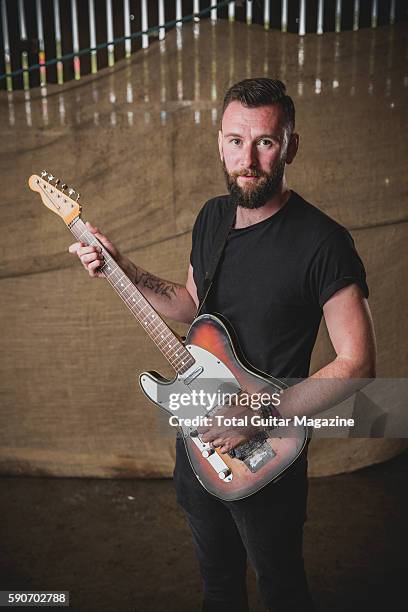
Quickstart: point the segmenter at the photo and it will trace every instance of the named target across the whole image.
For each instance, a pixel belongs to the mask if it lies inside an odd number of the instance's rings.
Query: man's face
[[[219,133],[219,151],[228,188],[233,199],[237,204],[245,208],[260,208],[273,197],[280,187],[284,173],[285,163],[290,163],[293,159],[287,160],[288,141],[287,131],[284,127],[284,115],[279,105],[264,106],[256,108],[247,108],[237,101],[233,101],[227,106],[222,119],[222,128]]]

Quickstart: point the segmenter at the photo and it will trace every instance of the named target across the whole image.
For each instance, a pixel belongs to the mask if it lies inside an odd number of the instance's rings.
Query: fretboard
[[[78,241],[87,244],[101,247],[104,258],[104,263],[100,270],[117,293],[177,373],[181,374],[187,371],[194,363],[194,358],[162,319],[149,302],[130,279],[118,265],[105,248],[87,228],[85,223],[78,217],[69,227],[71,231]]]

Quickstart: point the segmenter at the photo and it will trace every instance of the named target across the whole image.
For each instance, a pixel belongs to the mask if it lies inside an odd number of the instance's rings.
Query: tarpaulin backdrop
[[[117,477],[171,476],[174,459],[173,437],[161,435],[156,406],[150,405],[138,388],[138,372],[151,368],[171,377],[171,369],[105,280],[91,281],[77,260],[66,252],[72,237],[60,220],[41,204],[39,196],[28,189],[27,178],[45,168],[82,192],[83,217],[99,225],[121,249],[137,263],[159,277],[185,282],[194,218],[205,200],[225,191],[216,142],[221,99],[228,85],[248,76],[266,75],[283,79],[296,104],[300,147],[296,161],[287,171],[289,186],[350,229],[366,268],[378,343],[378,376],[396,378],[406,376],[407,298],[407,192],[404,173],[407,159],[406,128],[407,88],[403,86],[404,39],[402,26],[387,27],[371,30],[304,37],[220,22],[215,27],[203,22],[199,40],[194,39],[190,25],[183,28],[183,45],[176,47],[174,31],[168,37],[164,54],[157,45],[112,69],[63,87],[50,86],[45,100],[38,90],[32,92],[29,109],[21,91],[11,98],[1,91],[1,263],[0,274],[2,329],[0,440],[0,473],[5,474]],[[310,474],[317,475],[350,470],[391,457],[406,446],[405,440],[319,440],[312,441],[310,449]],[[334,357],[323,325],[313,357],[312,372]],[[316,75],[324,86],[318,95],[315,89]],[[298,62],[300,44],[306,61]]]

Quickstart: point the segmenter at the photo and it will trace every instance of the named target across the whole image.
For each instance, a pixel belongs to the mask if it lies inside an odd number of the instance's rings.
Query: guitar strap
[[[208,297],[220,259],[226,244],[227,239],[235,218],[237,206],[233,204],[231,204],[224,215],[221,219],[216,231],[212,255],[208,265],[204,280],[204,292],[203,297],[199,305],[196,315],[197,318],[203,309],[205,302]]]

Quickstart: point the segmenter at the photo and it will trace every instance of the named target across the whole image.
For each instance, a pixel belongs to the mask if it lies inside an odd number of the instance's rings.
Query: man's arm
[[[324,317],[330,338],[336,353],[335,359],[308,378],[284,392],[281,405],[278,409],[284,417],[299,416],[316,414],[335,405],[363,386],[361,379],[376,378],[376,345],[373,322],[368,304],[358,284],[352,284],[335,293],[325,304],[323,308]]]
[[[358,285],[352,284],[336,292],[324,305],[323,310],[327,327],[336,355],[335,359],[305,380],[286,389],[281,397],[281,403],[277,408],[282,417],[289,418],[296,416],[313,416],[336,405],[364,386],[367,379],[375,377],[376,347],[373,323],[367,301]],[[260,428],[248,426],[244,432],[244,428],[226,427],[198,428],[203,431],[202,440],[220,448],[221,452],[228,452],[239,444],[255,435]],[[249,419],[254,414],[250,408],[233,407],[231,415],[240,410],[239,416],[247,415]]]
[[[87,223],[87,227],[109,252],[125,273],[149,301],[155,309],[165,316],[177,321],[189,324],[194,319],[198,304],[197,292],[193,276],[193,269],[190,264],[186,286],[162,279],[153,275],[134,264],[128,257],[124,256],[110,240],[95,227]],[[69,247],[69,252],[78,256],[81,262],[92,278],[105,276],[98,270],[103,263],[103,257],[100,247],[91,246],[76,242]]]
[[[336,353],[336,358],[330,363],[314,374],[312,378],[376,378],[376,344],[373,323],[368,303],[364,297],[361,288],[356,284],[352,284],[335,293],[326,303],[323,308],[324,317],[330,338]]]
[[[189,267],[187,281],[185,286],[174,282],[162,279],[148,272],[137,266],[127,257],[122,257],[118,263],[127,275],[149,301],[155,309],[163,315],[177,321],[189,324],[193,322],[197,309],[198,303],[197,292],[193,276],[193,269],[190,263]]]

